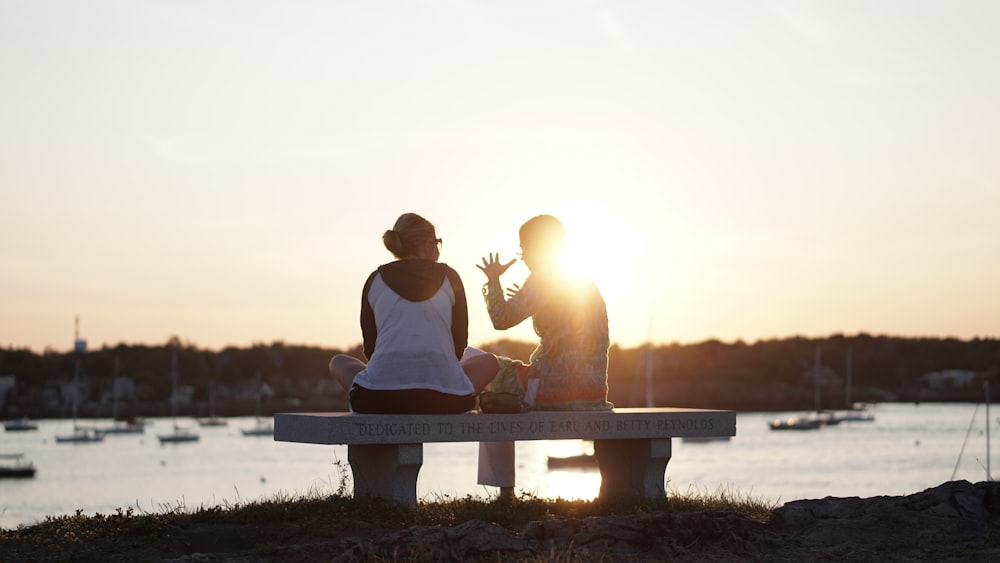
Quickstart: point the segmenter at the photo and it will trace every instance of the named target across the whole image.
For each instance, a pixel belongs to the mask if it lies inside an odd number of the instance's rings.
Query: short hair
[[[392,229],[385,231],[382,237],[384,246],[397,258],[403,258],[416,255],[419,246],[429,240],[435,239],[436,231],[434,225],[416,213],[403,213],[397,220]]]
[[[518,231],[522,249],[526,244],[536,251],[549,256],[558,255],[568,243],[568,236],[564,226],[555,216],[545,214],[536,216],[525,222]]]

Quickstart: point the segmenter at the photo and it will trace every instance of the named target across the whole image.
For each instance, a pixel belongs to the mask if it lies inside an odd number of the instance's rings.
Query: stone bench
[[[348,446],[348,460],[352,469],[355,496],[377,496],[412,505],[417,503],[416,489],[417,477],[423,461],[423,444],[434,442],[502,442],[506,441],[580,439],[592,440],[601,476],[600,500],[614,500],[632,497],[663,498],[666,466],[671,456],[671,437],[707,438],[736,436],[736,415],[734,411],[675,408],[622,408],[611,411],[586,411],[564,412],[535,411],[521,414],[497,414],[475,413],[440,415],[381,415],[340,412],[320,413],[279,413],[274,415],[274,437],[276,441]]]

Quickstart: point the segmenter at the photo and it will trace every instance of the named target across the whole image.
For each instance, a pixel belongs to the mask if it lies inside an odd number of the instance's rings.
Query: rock
[[[471,520],[454,527],[426,526],[414,526],[393,534],[388,534],[380,544],[380,555],[393,560],[401,556],[406,560],[421,561],[438,561],[451,560],[464,561],[499,555],[506,557],[527,557],[531,555],[531,551],[526,541],[511,531],[497,525],[477,520]]]
[[[768,523],[770,529],[792,535],[797,543],[806,547],[849,546],[862,549],[883,550],[912,548],[956,549],[982,545],[986,542],[993,522],[1000,507],[997,501],[1000,490],[1000,483],[985,482],[974,485],[966,481],[949,482],[922,492],[902,497],[838,498],[792,501],[777,509]]]

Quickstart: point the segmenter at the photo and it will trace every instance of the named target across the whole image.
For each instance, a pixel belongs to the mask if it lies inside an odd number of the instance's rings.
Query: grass
[[[284,560],[278,554],[292,545],[324,543],[351,536],[373,538],[413,526],[453,526],[476,519],[518,531],[530,521],[641,514],[659,511],[697,512],[706,510],[736,512],[763,522],[776,506],[726,490],[709,493],[670,494],[668,499],[622,503],[538,498],[526,492],[512,498],[443,497],[409,507],[374,499],[353,499],[348,495],[343,474],[341,484],[333,493],[314,491],[301,495],[279,495],[263,500],[228,502],[215,506],[201,506],[191,509],[180,503],[148,512],[120,508],[113,514],[51,516],[36,524],[0,531],[0,560],[71,561],[118,561],[158,559],[199,552],[218,553],[252,550],[263,559]]]

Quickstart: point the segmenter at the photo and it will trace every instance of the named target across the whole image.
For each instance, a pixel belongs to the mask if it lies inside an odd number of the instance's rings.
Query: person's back
[[[356,358],[342,354],[335,356],[329,363],[330,374],[348,391],[352,410],[365,413],[406,414],[439,413],[444,414],[465,412],[475,407],[477,395],[496,373],[498,366],[495,356],[485,354],[462,360],[468,341],[468,313],[464,287],[457,272],[439,261],[441,241],[433,225],[417,214],[409,213],[400,216],[394,227],[383,234],[383,244],[398,260],[381,266],[369,275],[362,291],[361,322],[366,363]]]
[[[368,367],[354,378],[354,383],[369,389],[429,389],[457,395],[473,394],[473,386],[459,366],[459,360],[467,342],[465,314],[466,307],[464,289],[456,272],[446,264],[420,259],[406,259],[380,266],[370,277],[363,292],[362,325],[365,338],[365,352],[369,359]]]

